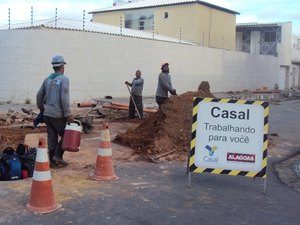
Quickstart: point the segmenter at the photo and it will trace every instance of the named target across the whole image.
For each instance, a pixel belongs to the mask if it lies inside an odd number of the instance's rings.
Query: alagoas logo
[[[212,147],[208,145],[207,146],[206,144],[205,149],[209,151],[208,152],[209,156],[204,156],[203,160],[206,162],[218,162],[218,157],[214,157],[215,151],[219,148],[216,146],[212,146]]]
[[[250,163],[255,163],[255,154],[250,154],[234,153],[227,153],[227,161],[245,162]]]

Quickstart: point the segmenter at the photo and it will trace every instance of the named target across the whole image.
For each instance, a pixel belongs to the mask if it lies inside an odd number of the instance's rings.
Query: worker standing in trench
[[[171,95],[177,95],[176,93],[176,89],[173,88],[171,80],[171,77],[169,73],[169,63],[163,63],[161,67],[162,72],[159,75],[158,80],[158,84],[156,94],[156,101],[159,106],[160,107],[168,98],[168,93],[169,91]]]
[[[143,108],[142,93],[144,84],[144,80],[141,76],[141,71],[139,70],[137,70],[135,74],[135,78],[133,79],[131,83],[127,82],[129,81],[125,81],[125,82],[126,85],[131,87],[131,92],[128,87],[128,89],[130,93],[129,112],[129,119],[133,119],[135,115],[135,111],[137,111],[137,113],[140,119],[144,118],[143,117]]]

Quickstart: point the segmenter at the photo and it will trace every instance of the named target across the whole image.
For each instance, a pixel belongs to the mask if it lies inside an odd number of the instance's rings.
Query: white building
[[[280,71],[277,76],[279,88],[283,90],[289,90],[293,88],[299,88],[299,80],[300,76],[299,67],[299,61],[297,61],[297,51],[295,48],[292,52],[292,22],[285,22],[283,23],[255,23],[237,24],[236,31],[236,47],[237,51],[247,52],[248,53],[258,55],[270,55],[278,58],[279,62]],[[294,44],[294,47],[298,47],[298,43]]]
[[[300,36],[297,36],[293,35],[292,48],[292,74],[295,74],[294,78],[292,81],[292,82],[296,88],[300,89]]]

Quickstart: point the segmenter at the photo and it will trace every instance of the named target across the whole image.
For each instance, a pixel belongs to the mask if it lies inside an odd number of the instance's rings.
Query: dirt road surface
[[[63,204],[63,208],[47,215],[33,214],[26,210],[25,205],[28,201],[31,189],[31,178],[12,182],[0,182],[0,214],[0,224],[26,225],[31,224],[112,224],[132,225],[145,224],[198,224],[213,225],[218,224],[229,225],[276,224],[299,225],[299,204],[300,200],[299,175],[299,144],[291,138],[281,137],[281,128],[285,122],[277,118],[285,113],[285,108],[294,113],[288,118],[299,120],[299,116],[296,112],[300,103],[288,103],[283,107],[271,106],[270,132],[275,134],[270,136],[270,143],[268,151],[268,164],[267,193],[263,195],[263,180],[257,179],[207,174],[192,174],[192,188],[187,188],[186,162],[178,161],[151,163],[144,161],[143,157],[130,148],[112,143],[114,168],[116,173],[120,180],[111,182],[97,181],[92,180],[89,176],[95,165],[97,150],[99,145],[100,123],[95,125],[94,131],[90,134],[82,134],[80,151],[75,153],[67,152],[64,157],[71,164],[66,168],[51,169],[53,186],[56,202]],[[119,134],[138,126],[140,122],[124,121],[109,122],[111,141]],[[25,142],[33,146],[37,143],[38,138],[46,135],[44,133],[26,135]],[[293,133],[300,133],[300,127],[296,126],[289,131]],[[288,128],[283,130],[288,133]],[[296,110],[290,110],[291,106]]]

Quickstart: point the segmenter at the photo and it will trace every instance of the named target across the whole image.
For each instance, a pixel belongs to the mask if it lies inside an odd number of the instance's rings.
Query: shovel
[[[126,84],[127,87],[131,98],[133,102],[135,109],[140,119],[141,119],[141,117],[136,105],[136,104],[132,95],[128,84]]]

